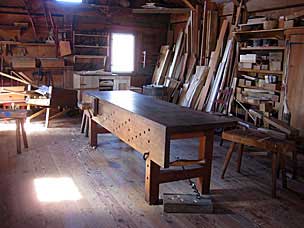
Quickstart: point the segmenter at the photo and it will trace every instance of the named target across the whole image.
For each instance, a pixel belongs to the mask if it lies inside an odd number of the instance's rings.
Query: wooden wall
[[[54,1],[46,1],[47,8],[49,8],[56,23],[56,27],[73,26],[73,30],[102,30],[112,32],[133,33],[136,38],[136,57],[134,77],[140,76],[147,77],[144,79],[135,79],[134,82],[145,82],[146,78],[152,75],[159,51],[161,45],[166,44],[167,29],[169,22],[169,16],[165,15],[141,15],[133,14],[129,8],[123,8],[115,4],[109,8],[93,7],[86,4],[79,5],[64,3],[58,3]],[[43,9],[42,0],[32,0],[30,5],[34,23],[39,37],[35,38],[32,27],[28,29],[21,35],[21,41],[25,42],[29,42],[46,39],[48,35]],[[0,2],[0,25],[11,25],[15,22],[29,22],[29,18],[27,14],[26,10],[22,1],[12,0],[13,1],[4,0]],[[142,52],[146,50],[147,64],[145,68],[142,64]],[[132,1],[132,5],[141,4],[141,1]],[[57,82],[57,85],[61,85],[61,82]],[[111,1],[115,3],[116,1]]]

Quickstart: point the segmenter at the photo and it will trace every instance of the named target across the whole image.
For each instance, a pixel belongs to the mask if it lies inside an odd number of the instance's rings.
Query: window
[[[59,2],[64,2],[77,3],[82,3],[82,0],[55,0]]]
[[[129,73],[134,71],[134,64],[135,40],[134,35],[130,34],[125,34],[113,33],[112,36],[111,57],[111,71],[114,72],[118,73],[120,72]]]

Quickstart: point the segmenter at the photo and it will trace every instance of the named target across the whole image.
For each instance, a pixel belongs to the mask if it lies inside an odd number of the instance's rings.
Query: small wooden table
[[[90,120],[90,132],[89,137],[91,146],[97,146],[97,134],[110,132],[135,149],[144,155],[146,162],[145,195],[145,200],[151,204],[159,204],[159,184],[164,183],[198,177],[198,189],[203,194],[208,194],[210,190],[210,181],[212,161],[214,129],[220,127],[227,127],[235,125],[236,121],[223,117],[214,116],[206,113],[195,111],[130,91],[109,91],[105,92],[93,91],[85,92],[83,102],[90,104],[90,111],[92,116]],[[177,139],[186,139],[189,138],[199,138],[198,160],[182,160],[170,161],[170,141]],[[185,169],[167,169],[171,166],[190,166]],[[102,126],[101,130],[98,130],[98,125]]]
[[[16,122],[16,137],[17,153],[20,154],[21,154],[21,134],[22,136],[25,149],[26,148],[28,148],[28,143],[25,129],[24,128],[24,124],[27,117],[27,111],[25,110],[6,110],[0,109],[0,119],[14,119]]]

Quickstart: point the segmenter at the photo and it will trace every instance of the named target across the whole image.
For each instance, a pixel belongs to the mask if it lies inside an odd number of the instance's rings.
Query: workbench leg
[[[158,178],[160,174],[160,166],[159,166],[150,159],[148,158],[146,161],[146,165],[145,184],[145,199],[150,205],[154,205],[159,204],[159,182]]]
[[[224,176],[226,171],[231,158],[231,157],[236,145],[237,144],[233,142],[231,143],[226,155],[222,170],[221,178],[224,179]]]
[[[22,119],[21,121],[20,119],[21,129],[23,139],[24,147],[27,148],[28,148],[28,144],[26,132],[24,126],[24,122],[26,122]]]
[[[89,123],[88,124],[90,129],[89,140],[90,146],[95,147],[97,146],[97,136],[98,138],[97,129],[97,123],[92,119],[88,117],[85,118],[89,119]]]
[[[274,153],[273,151],[272,156],[272,197],[275,198],[276,198],[276,188],[277,172],[277,153]]]
[[[198,158],[199,160],[203,160],[204,158],[205,162],[206,172],[203,173],[201,177],[198,178],[197,185],[198,189],[201,193],[202,194],[209,194],[210,192],[210,188],[211,170],[212,166],[213,146],[214,133],[215,132],[211,131],[210,132],[206,132],[204,137],[200,137],[199,140],[200,141]]]
[[[244,145],[242,144],[240,144],[238,150],[237,165],[237,172],[240,173],[241,166],[243,153],[244,147]]]
[[[20,120],[18,119],[16,119],[16,139],[17,153],[20,154],[21,154],[21,143],[20,128]]]

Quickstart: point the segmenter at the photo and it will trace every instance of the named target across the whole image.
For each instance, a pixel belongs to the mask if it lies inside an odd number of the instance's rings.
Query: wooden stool
[[[16,122],[16,137],[17,153],[20,154],[21,154],[21,134],[22,136],[25,149],[26,148],[28,148],[28,143],[25,128],[24,130],[24,125],[27,115],[27,111],[25,110],[6,110],[0,109],[0,118],[3,119],[14,119]]]
[[[81,133],[85,133],[85,136],[88,137],[89,135],[89,124],[91,116],[90,111],[89,113],[90,105],[89,103],[78,103],[78,105],[79,109],[83,111],[81,126]]]
[[[297,173],[296,172],[296,153],[297,153],[295,145],[293,142],[276,138],[267,134],[254,129],[245,129],[247,130],[239,129],[233,129],[235,130],[224,131],[222,135],[222,139],[232,142],[228,151],[226,155],[222,171],[221,179],[222,177],[223,179],[226,171],[233,152],[236,146],[239,145],[237,161],[237,172],[240,172],[241,165],[243,153],[244,145],[249,146],[255,147],[272,153],[272,197],[276,198],[276,183],[277,175],[280,166],[282,173],[282,184],[284,188],[287,188],[287,182],[285,165],[286,157],[291,157],[293,164],[293,174]]]

